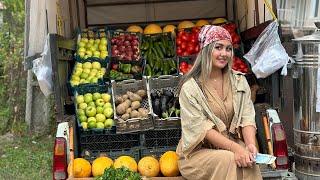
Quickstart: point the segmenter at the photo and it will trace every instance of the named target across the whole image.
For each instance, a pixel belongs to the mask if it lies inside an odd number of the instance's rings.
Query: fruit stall
[[[49,40],[57,60],[51,62],[54,70],[54,78],[57,113],[57,122],[63,122],[66,114],[72,117],[69,123],[73,128],[70,132],[68,147],[71,151],[68,155],[68,179],[86,178],[91,179],[95,178],[102,179],[139,179],[143,178],[162,179],[169,177],[175,179],[182,179],[178,169],[178,155],[174,152],[181,137],[181,129],[178,87],[181,78],[191,70],[200,50],[198,39],[198,35],[202,26],[211,24],[224,27],[231,34],[234,50],[233,69],[246,75],[250,84],[253,88],[258,81],[252,74],[250,64],[244,59],[246,36],[243,32],[247,27],[249,23],[244,26],[238,19],[236,10],[241,11],[241,6],[234,0],[218,1],[214,0],[204,1],[131,1],[94,1],[86,0],[73,4],[81,13],[76,15],[68,30],[60,24],[55,28],[66,34],[50,35]],[[253,100],[264,101],[263,96],[271,91],[260,91]],[[252,88],[253,93],[256,94],[256,89]],[[73,40],[67,40],[68,35]]]
[[[176,25],[170,24],[162,27],[154,23],[142,27],[137,25],[130,25],[125,29],[108,30],[108,27],[100,28],[90,28],[78,30],[76,49],[74,56],[75,63],[69,78],[69,88],[74,98],[76,128],[78,136],[79,152],[80,156],[69,165],[74,177],[107,177],[115,174],[132,176],[159,177],[176,177],[180,174],[177,165],[177,157],[175,150],[181,136],[180,109],[178,95],[178,87],[181,77],[191,69],[199,50],[198,36],[201,26],[213,23],[226,28],[232,36],[235,50],[235,56],[233,60],[233,69],[246,73],[250,73],[250,68],[248,64],[242,57],[241,43],[236,24],[224,18],[217,18],[212,20],[182,21]],[[122,165],[129,169],[121,169]]]

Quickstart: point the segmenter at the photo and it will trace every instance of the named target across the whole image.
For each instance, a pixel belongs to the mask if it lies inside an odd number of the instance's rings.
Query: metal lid
[[[315,24],[317,28],[313,34],[301,37],[294,39],[292,40],[295,41],[300,41],[315,42],[319,42],[320,44],[320,22],[315,22]]]

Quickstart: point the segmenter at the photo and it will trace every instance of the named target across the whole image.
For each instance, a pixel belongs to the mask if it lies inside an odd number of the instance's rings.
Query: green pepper
[[[120,69],[121,67],[121,71],[124,73],[128,73],[127,74],[131,72],[131,64],[121,64]]]

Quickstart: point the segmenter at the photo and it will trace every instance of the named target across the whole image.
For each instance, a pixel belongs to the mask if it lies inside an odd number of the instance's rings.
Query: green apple
[[[76,75],[72,75],[71,80],[76,81],[80,81],[80,77]]]
[[[106,118],[104,114],[96,114],[95,119],[96,117],[97,122],[103,122],[107,119]]]
[[[90,71],[89,76],[95,77],[97,73],[98,72],[92,71]]]
[[[106,117],[107,118],[111,118],[113,115],[113,109],[111,108],[105,108],[103,112],[103,113]]]
[[[107,39],[105,38],[101,38],[100,41],[100,45],[105,45],[106,47],[107,43]]]
[[[92,51],[88,50],[85,52],[88,57],[91,57],[93,55]]]
[[[95,107],[96,107],[95,103],[92,101],[88,103],[88,106]]]
[[[94,52],[98,49],[94,46],[91,46],[89,50],[94,54]]]
[[[85,110],[87,117],[94,117],[96,114],[96,108],[91,106],[88,106]]]
[[[82,122],[81,125],[84,130],[86,130],[88,127],[88,123],[86,122]]]
[[[79,120],[82,124],[82,122],[87,122],[87,117],[85,115],[81,115],[80,117],[79,115]]]
[[[83,84],[84,82],[84,84],[89,83],[91,82],[87,80],[84,80]]]
[[[85,113],[84,109],[77,109],[77,113],[78,117],[83,116],[81,115],[85,115]]]
[[[86,49],[84,47],[80,47],[78,50],[78,53],[82,52],[86,52]]]
[[[103,107],[99,106],[97,108],[96,106],[96,111],[97,115],[98,113],[102,114],[104,109]]]
[[[102,68],[101,67],[100,72],[105,73],[106,72],[106,68]]]
[[[105,53],[103,50],[100,54],[100,58],[103,59],[105,59],[108,55],[108,53]]]
[[[82,68],[82,63],[77,62],[75,66],[77,68]]]
[[[78,52],[78,55],[82,58],[86,57],[85,56],[85,52]]]
[[[99,44],[100,43],[100,39],[95,39],[95,44]]]
[[[104,74],[103,72],[98,72],[96,75],[96,77],[100,79],[101,78],[103,78]]]
[[[107,46],[103,44],[100,44],[99,46],[99,50],[102,51],[106,51],[107,50]]]
[[[111,98],[111,95],[107,93],[102,93],[101,95],[102,99],[106,102],[110,102]]]
[[[87,120],[87,122],[94,121],[92,122],[96,122],[96,118],[94,117],[89,117]]]
[[[80,76],[83,71],[83,69],[81,68],[76,68],[74,72],[75,77],[76,76]]]
[[[93,129],[97,127],[96,122],[94,121],[88,121],[88,127],[89,129]]]
[[[86,43],[88,43],[88,38],[81,38],[80,41],[82,41]]]
[[[96,61],[92,63],[92,67],[93,69],[97,69],[97,70],[101,68],[101,64],[98,62]],[[100,56],[100,53],[99,54]]]
[[[99,129],[104,129],[104,123],[102,122],[97,122],[96,124],[96,128]]]
[[[77,105],[78,104],[85,102],[84,101],[84,96],[82,95],[78,95],[76,98]]]
[[[81,40],[78,44],[79,47],[85,47],[86,43],[82,41]]]
[[[106,119],[104,123],[106,129],[107,128],[112,128],[110,127],[114,126],[114,122],[113,119]]]
[[[95,102],[96,105],[99,106],[103,107],[105,102],[104,101],[103,99],[97,99]]]
[[[84,96],[84,101],[87,103],[91,102],[92,100],[93,102],[93,95],[90,93],[86,93]]]
[[[88,106],[87,103],[80,103],[78,108],[81,109],[85,110],[87,107]]]
[[[88,43],[90,44],[94,44],[94,39],[89,39]]]
[[[82,72],[88,74],[92,71],[91,70],[87,68],[84,68]]]
[[[97,92],[93,93],[93,100],[101,99],[101,94]]]
[[[71,80],[70,83],[72,87],[76,86],[80,84],[80,81],[77,81]]]
[[[84,70],[85,68],[90,69],[92,68],[92,66],[91,62],[85,62],[84,64],[83,62],[83,66]]]
[[[81,72],[80,78],[82,79],[86,79],[88,76],[88,74],[83,72],[82,74]]]
[[[106,102],[103,107],[104,109],[107,108],[112,108],[112,104],[110,102]]]
[[[90,81],[90,83],[98,83],[98,78],[97,77],[93,77]]]
[[[100,58],[100,52],[98,51],[94,51],[93,56],[94,57]]]

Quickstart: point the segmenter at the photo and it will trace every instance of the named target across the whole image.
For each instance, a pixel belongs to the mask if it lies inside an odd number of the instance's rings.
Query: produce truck
[[[178,97],[175,93],[179,78],[190,70],[196,54],[199,50],[198,45],[183,47],[187,43],[196,43],[199,29],[194,27],[210,23],[223,26],[231,33],[235,49],[234,69],[246,73],[249,81],[252,76],[248,64],[243,60],[244,42],[256,39],[273,17],[269,14],[260,15],[264,3],[252,0],[245,3],[233,0],[208,0],[204,1],[190,0],[108,0],[26,0],[25,66],[28,71],[28,89],[26,121],[30,124],[37,124],[35,116],[46,118],[48,113],[37,114],[34,107],[40,106],[46,108],[48,104],[44,95],[54,94],[54,110],[57,127],[54,149],[52,173],[53,179],[81,179],[75,177],[74,171],[67,171],[68,167],[75,170],[74,159],[82,158],[91,163],[101,155],[106,155],[114,160],[119,157],[125,155],[132,157],[137,162],[145,155],[152,155],[158,158],[164,153],[174,149],[180,138]],[[263,103],[256,103],[258,135],[257,140],[260,152],[272,154],[278,158],[272,165],[259,165],[265,179],[295,179],[294,175],[290,172],[291,162],[288,153],[286,133],[277,112],[273,108],[273,102],[267,101]],[[185,179],[181,176],[165,177],[154,177],[150,179]],[[273,0],[269,8],[276,12],[276,2]],[[185,30],[173,31],[169,24]],[[97,116],[90,121],[95,114],[102,114],[100,124]],[[38,86],[33,82],[34,74],[38,77]],[[86,74],[82,73],[83,69],[92,69]],[[96,108],[86,108],[92,102]],[[92,174],[91,168],[83,171]],[[90,72],[95,75],[88,80]],[[161,63],[161,59],[167,59],[166,63]],[[270,20],[260,24],[263,19]],[[94,179],[94,177],[81,178],[84,179]],[[272,91],[267,95],[273,97]],[[120,49],[123,45],[128,49]],[[274,74],[270,80],[274,81]],[[258,95],[252,99],[259,99]],[[89,167],[85,165],[80,168]]]

